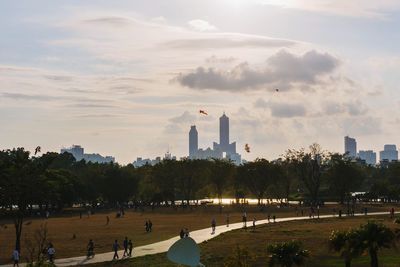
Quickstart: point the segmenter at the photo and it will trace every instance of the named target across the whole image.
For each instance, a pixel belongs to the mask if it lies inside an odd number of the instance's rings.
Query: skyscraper
[[[389,162],[396,161],[398,160],[398,152],[396,146],[397,145],[391,144],[387,144],[385,145],[384,146],[384,150],[382,151],[380,151],[380,161],[385,161],[385,160]]]
[[[220,142],[219,144],[215,142],[213,144],[213,149],[217,151],[218,149],[220,152],[224,152],[228,155],[237,153],[236,152],[236,142],[230,143],[229,142],[229,118],[223,113],[219,120],[220,124],[220,133],[219,131],[220,138]]]
[[[361,150],[358,152],[358,156],[361,160],[365,160],[365,163],[369,165],[375,165],[376,163],[376,153],[374,151],[370,150]]]
[[[223,147],[225,147],[229,145],[229,118],[223,113],[219,120],[220,124],[220,133],[219,131],[220,139],[220,145]]]
[[[357,146],[356,139],[354,138],[348,137],[350,136],[346,136],[344,137],[345,149],[345,153],[347,153],[350,158],[356,158],[357,154]]]
[[[189,133],[189,158],[194,158],[198,150],[198,133],[195,125],[193,125],[190,130]]]

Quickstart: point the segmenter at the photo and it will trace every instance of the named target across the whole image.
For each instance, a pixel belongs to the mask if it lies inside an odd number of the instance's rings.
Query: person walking
[[[274,224],[276,221],[276,217],[277,216],[273,215],[273,220]]]
[[[94,243],[92,239],[90,239],[88,244],[87,247],[87,258],[94,257]]]
[[[52,243],[49,243],[49,244],[47,252],[48,258],[50,263],[54,263],[55,251],[55,249]]]
[[[253,224],[252,222],[253,229],[253,233],[255,231],[256,225],[256,218],[253,218]]]
[[[149,224],[148,220],[146,220],[145,225],[145,229],[148,234],[149,231]]]
[[[113,260],[118,259],[119,259],[118,251],[119,247],[118,241],[116,239],[115,242],[113,244],[113,249],[114,253]]]
[[[246,230],[247,226],[247,214],[248,213],[244,212],[242,218],[243,226]]]
[[[229,227],[230,216],[229,213],[227,213],[226,218],[226,227]]]
[[[126,257],[128,254],[128,239],[126,236],[123,242],[123,246],[124,250],[123,257]]]
[[[128,251],[129,249],[128,256],[131,257],[132,257],[133,244],[131,240],[129,240],[128,245]]]
[[[180,232],[180,237],[181,239],[185,237],[185,233],[183,227]]]
[[[149,232],[152,232],[152,228],[153,224],[151,220],[149,218],[148,222]]]
[[[212,229],[212,234],[215,234],[216,222],[215,218],[213,218],[211,223]]]
[[[14,262],[13,266],[15,267],[15,266],[19,267],[20,254],[18,250],[16,249],[15,249],[12,254],[12,258]]]

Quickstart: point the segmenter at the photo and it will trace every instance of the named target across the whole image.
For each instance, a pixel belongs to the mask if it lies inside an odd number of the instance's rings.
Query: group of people
[[[54,263],[55,253],[55,249],[52,243],[49,243],[47,247],[43,250],[43,254],[47,255],[48,260],[50,263]],[[16,248],[13,252],[12,254],[13,264],[14,267],[16,266],[19,267],[19,263],[21,255],[20,256],[20,251]]]
[[[131,240],[126,237],[125,238],[123,242],[123,246],[124,250],[123,257],[130,257],[132,256],[133,244],[132,240]],[[119,259],[118,251],[120,247],[118,240],[115,240],[112,247],[114,252],[113,260]]]

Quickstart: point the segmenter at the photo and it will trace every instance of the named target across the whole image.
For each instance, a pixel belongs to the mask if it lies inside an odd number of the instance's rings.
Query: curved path
[[[88,259],[84,256],[74,257],[54,260],[57,266],[74,266],[95,263],[111,261],[115,252],[109,252],[107,253],[96,254],[95,258]],[[173,243],[177,241],[181,237],[177,236],[166,240],[133,248],[133,257],[155,254],[166,252]],[[215,234],[211,234],[211,228],[207,228],[190,232],[190,237],[194,239],[198,244],[213,238],[222,233],[242,228],[244,223],[240,222],[241,223],[233,223],[228,227],[225,225],[217,226]],[[307,216],[302,217],[295,217],[277,218],[275,223],[289,221],[304,220],[311,219]],[[389,212],[376,212],[367,214],[367,216],[378,215],[389,215]],[[321,215],[320,219],[338,217],[337,215]],[[255,224],[260,225],[269,223],[268,220],[260,220]],[[8,265],[0,265],[0,267],[11,267],[14,265],[10,264]],[[119,253],[120,259],[122,259],[123,251],[122,249]],[[363,214],[355,214],[355,216],[366,216]],[[248,226],[252,224],[252,222],[248,222]],[[24,266],[27,264],[20,264],[20,266]]]

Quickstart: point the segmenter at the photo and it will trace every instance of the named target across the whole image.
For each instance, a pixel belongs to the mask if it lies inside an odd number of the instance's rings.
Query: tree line
[[[279,159],[272,161],[259,159],[236,166],[228,161],[215,159],[211,160],[164,160],[153,166],[147,165],[137,168],[130,164],[123,166],[115,163],[101,164],[75,160],[70,153],[61,154],[50,152],[37,157],[23,148],[19,148],[0,151],[0,212],[4,215],[11,215],[14,220],[17,237],[21,235],[23,218],[27,215],[50,210],[60,211],[77,204],[84,206],[89,205],[95,208],[100,206],[109,207],[119,207],[128,203],[141,208],[147,206],[156,207],[162,205],[176,207],[176,201],[181,201],[180,205],[189,206],[191,200],[202,199],[208,197],[217,197],[220,201],[224,197],[234,198],[236,203],[246,198],[257,198],[259,205],[266,198],[280,199],[284,202],[289,199],[302,201],[310,205],[320,205],[325,200],[336,200],[343,203],[351,199],[350,193],[356,191],[368,192],[362,197],[370,199],[382,198],[388,201],[398,201],[400,194],[400,163],[394,163],[385,168],[360,165],[344,155],[326,152],[317,144],[313,144],[307,149],[289,150]],[[20,247],[18,237],[16,246]]]

